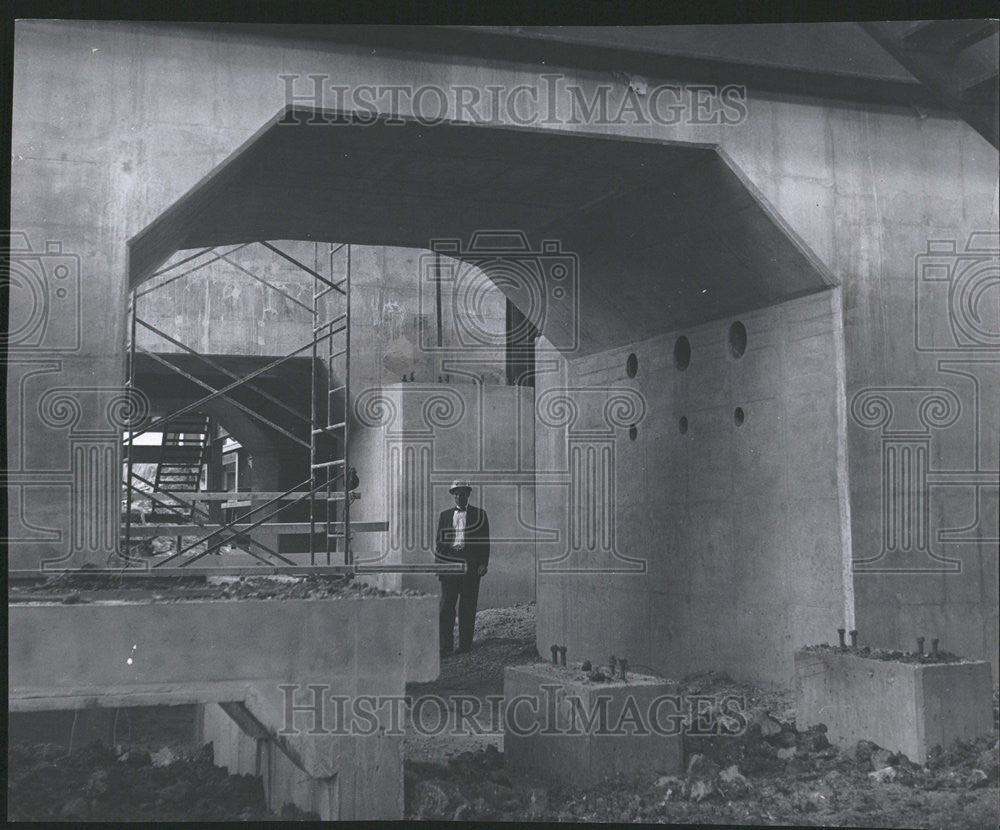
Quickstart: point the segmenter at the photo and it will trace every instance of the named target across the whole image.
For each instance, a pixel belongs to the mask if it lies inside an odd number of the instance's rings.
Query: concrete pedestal
[[[925,763],[929,750],[935,746],[947,747],[958,739],[971,740],[992,730],[992,677],[990,663],[983,661],[941,664],[906,663],[868,658],[830,650],[798,650],[795,655],[796,683],[796,719],[799,730],[823,722],[827,727],[827,738],[835,745],[848,746],[864,738],[894,752],[901,752],[914,762]]]
[[[578,667],[558,667],[543,663],[505,668],[504,695],[504,763],[513,774],[529,773],[571,784],[593,784],[615,774],[632,777],[681,773],[683,762],[683,738],[674,703],[676,687],[659,678],[629,673],[627,681],[591,682]]]
[[[428,681],[438,676],[437,603],[435,597],[394,596],[308,600],[213,600],[77,604],[27,603],[9,606],[10,709],[15,712],[182,703],[202,703],[201,740],[213,743],[216,763],[234,772],[263,775],[269,806],[276,810],[289,801],[326,819],[397,819],[403,816],[402,729],[394,729],[392,704],[370,703],[371,716],[352,717],[352,728],[338,727],[334,695],[351,707],[362,696],[403,698],[406,681]]]

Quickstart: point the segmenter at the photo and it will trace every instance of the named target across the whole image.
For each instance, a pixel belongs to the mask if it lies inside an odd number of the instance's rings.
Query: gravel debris
[[[845,648],[828,644],[821,644],[806,647],[804,651],[826,651],[839,653],[876,660],[913,664],[965,663],[975,661],[947,651],[939,651],[937,656],[930,653],[906,652],[898,650],[879,648],[846,646]]]
[[[705,671],[678,680],[678,694],[740,696],[749,725],[739,736],[684,736],[686,770],[681,776],[653,769],[646,780],[609,779],[588,789],[541,781],[505,767],[501,743],[461,752],[459,742],[435,744],[436,758],[410,744],[405,764],[406,818],[423,820],[625,822],[756,825],[812,825],[927,828],[996,827],[1000,822],[1000,792],[997,779],[998,733],[934,752],[923,767],[866,740],[850,747],[831,747],[822,724],[800,731],[796,727],[793,691],[735,682],[722,672]],[[413,694],[500,694],[504,666],[546,661],[535,650],[533,605],[490,610],[484,627],[482,611],[477,618],[477,637],[472,652],[443,658],[441,677],[436,681],[407,688]]]
[[[318,814],[306,813],[289,804],[276,814],[266,808],[261,778],[248,775],[233,775],[213,764],[211,746],[166,761],[166,753],[155,758],[143,750],[117,750],[96,742],[67,754],[65,748],[51,744],[29,744],[21,742],[9,746],[7,816],[10,821],[57,821],[62,820],[116,822],[182,821],[238,821],[318,820]]]
[[[297,576],[271,575],[228,577],[199,575],[181,576],[118,577],[104,574],[98,575],[74,573],[55,575],[34,583],[22,583],[9,585],[8,602],[49,602],[72,603],[110,601],[136,601],[174,602],[196,600],[314,599],[348,599],[397,596],[420,596],[421,592],[410,589],[399,592],[386,590],[367,584],[359,579],[336,575],[313,575]]]

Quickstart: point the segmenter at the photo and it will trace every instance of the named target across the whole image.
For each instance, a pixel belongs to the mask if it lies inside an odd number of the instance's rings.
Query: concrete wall
[[[586,497],[566,499],[565,488],[538,486],[539,524],[563,529],[559,542],[540,545],[538,646],[543,653],[551,642],[566,643],[578,659],[606,660],[611,653],[675,678],[699,669],[716,668],[759,680],[791,677],[793,646],[827,640],[844,621],[849,562],[845,560],[846,515],[843,452],[842,370],[838,367],[839,299],[835,290],[740,316],[747,333],[746,352],[735,359],[728,345],[729,319],[566,363],[565,386],[581,409],[574,423],[536,430],[544,451],[564,460],[579,446],[595,443],[594,428],[608,412],[607,401],[628,391],[642,401],[631,415],[637,432],[631,439],[624,416],[609,434],[608,486],[614,486],[612,545],[584,531],[579,544],[573,542],[573,523],[587,523],[593,501],[605,499],[600,467],[583,475],[590,487]],[[681,334],[691,343],[690,364],[682,371],[674,363],[674,345]],[[539,417],[544,423],[561,388],[539,389]],[[639,361],[635,378],[628,378],[625,364],[631,352]],[[737,406],[744,414],[742,425],[734,420]],[[570,555],[557,563],[553,560],[568,547]],[[605,608],[601,615],[590,613],[598,602]]]
[[[908,647],[917,633],[940,637],[944,648],[996,660],[998,623],[996,512],[1000,391],[997,342],[986,335],[959,338],[970,315],[948,306],[948,290],[919,294],[918,287],[947,288],[948,279],[928,287],[919,281],[920,256],[934,239],[955,246],[944,271],[957,280],[960,264],[993,263],[995,240],[968,252],[974,231],[995,230],[998,220],[998,153],[969,126],[941,113],[762,94],[750,88],[746,119],[734,125],[629,123],[545,126],[660,141],[713,143],[842,284],[847,405],[864,390],[889,389],[896,415],[928,389],[947,388],[958,401],[959,416],[917,425],[927,439],[925,470],[935,473],[934,482],[898,484],[882,499],[885,427],[851,416],[848,426],[851,547],[855,562],[856,623],[864,643]],[[70,268],[69,293],[52,297],[44,338],[19,333],[8,377],[12,565],[31,565],[46,557],[104,558],[115,542],[107,527],[118,507],[112,484],[88,497],[81,483],[90,473],[73,458],[99,458],[98,479],[113,482],[114,449],[92,438],[95,430],[109,432],[107,392],[94,392],[69,419],[35,417],[44,392],[52,387],[117,389],[123,377],[125,242],[244,141],[285,103],[280,73],[324,73],[343,85],[384,83],[502,85],[537,83],[539,69],[470,59],[440,61],[332,44],[248,37],[129,23],[19,22],[15,34],[12,223],[37,253],[51,240],[63,247],[43,254],[48,264],[63,256]],[[894,553],[884,538],[886,510],[904,509],[906,489],[928,493],[929,510],[899,517],[909,525],[928,519],[921,545]],[[569,70],[566,77],[591,97],[598,83],[612,84],[612,112],[625,92],[609,74]],[[101,514],[102,527],[73,537],[68,516]],[[608,618],[608,603],[598,596],[580,601],[583,616]],[[961,573],[944,573],[943,559],[961,560]],[[989,318],[993,294],[985,292],[982,312]],[[81,297],[83,317],[72,302]]]
[[[504,606],[535,599],[534,480],[534,390],[530,387],[485,385],[466,377],[451,384],[393,384],[365,396],[356,403],[352,462],[372,474],[372,485],[363,485],[364,497],[352,507],[352,521],[389,520],[389,533],[359,533],[354,546],[357,553],[375,551],[384,562],[432,563],[438,514],[455,503],[447,490],[454,478],[470,479],[474,488],[470,501],[486,510],[490,521],[491,549],[489,572],[481,584],[479,608]],[[399,575],[382,579],[384,587],[410,587],[436,594],[439,579],[432,575]]]
[[[284,355],[310,342],[313,336],[311,307],[315,279],[262,246],[252,245],[228,257],[307,307],[303,307],[223,260],[170,282],[171,277],[211,258],[207,255],[143,285],[140,294],[160,284],[164,286],[139,297],[139,316],[182,343],[204,354]],[[400,381],[404,374],[421,383],[434,382],[445,372],[441,365],[441,353],[452,353],[460,344],[455,322],[456,303],[450,282],[443,289],[439,316],[432,276],[436,255],[426,250],[381,246],[351,246],[352,310],[352,384],[356,391]],[[504,383],[505,299],[501,291],[479,275],[484,287],[476,325],[488,342],[496,342],[491,364],[481,367],[486,383]],[[346,248],[329,255],[329,244],[284,240],[275,244],[308,267],[338,283],[346,276]],[[178,352],[182,349],[140,326],[137,333],[137,345],[155,352]],[[342,313],[343,297],[331,291],[320,300],[320,322]],[[459,268],[455,259],[441,257],[447,263]],[[441,346],[436,343],[440,318]],[[176,255],[176,262],[190,253]],[[476,268],[461,266],[480,275]]]

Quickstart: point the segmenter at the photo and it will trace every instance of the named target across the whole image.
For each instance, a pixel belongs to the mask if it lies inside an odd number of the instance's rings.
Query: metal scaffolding
[[[460,564],[405,564],[356,563],[353,533],[386,531],[387,522],[351,523],[350,505],[358,496],[358,477],[350,462],[351,290],[351,244],[330,245],[328,253],[329,277],[320,273],[318,250],[314,269],[267,241],[239,244],[221,252],[215,247],[201,249],[154,273],[152,278],[167,278],[150,288],[132,290],[129,300],[127,387],[136,391],[136,357],[141,354],[208,392],[204,396],[162,417],[154,418],[128,432],[124,442],[124,570],[165,573],[181,572],[229,543],[235,543],[253,558],[247,563],[277,573],[450,572],[463,569]],[[309,342],[241,376],[154,325],[139,315],[139,299],[217,262],[223,262],[312,314],[312,336]],[[136,437],[150,432],[178,433],[206,404],[221,398],[254,420],[309,451],[309,476],[284,492],[238,493],[264,501],[260,504],[248,503],[249,511],[226,521],[212,520],[212,508],[204,509],[198,505],[219,503],[218,510],[233,500],[237,493],[191,490],[192,473],[157,474],[152,481],[135,471]],[[313,278],[312,307],[233,259],[233,255],[255,243]],[[306,351],[311,355],[311,403],[308,417],[252,381]],[[309,532],[308,563],[296,562],[251,535],[281,513],[308,501],[309,522],[270,522],[272,531]],[[308,441],[232,396],[236,389],[252,391],[308,429]],[[153,536],[177,536],[177,550],[154,563],[134,554],[136,540]],[[173,524],[137,525],[133,520],[134,495],[149,498],[159,514],[176,515],[180,521]],[[219,388],[180,367],[171,355],[190,355],[199,363],[232,380]],[[160,354],[137,345],[139,327],[172,345],[177,351]],[[246,572],[245,565],[206,568],[202,565],[198,572]],[[338,257],[343,259],[342,278],[334,277]],[[192,441],[171,441],[179,453]],[[185,488],[166,486],[169,481],[186,481]],[[181,536],[197,536],[194,542],[180,544]],[[317,530],[324,544],[317,545]]]

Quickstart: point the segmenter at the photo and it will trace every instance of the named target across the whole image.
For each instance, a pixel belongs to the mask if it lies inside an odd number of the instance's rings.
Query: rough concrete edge
[[[791,243],[816,272],[827,288],[837,287],[842,283],[825,263],[813,250],[770,201],[761,190],[720,144],[711,145],[717,156],[750,194],[758,206],[775,226]]]
[[[844,627],[850,630],[856,629],[856,610],[853,573],[853,560],[851,498],[848,450],[848,425],[847,402],[846,351],[843,321],[842,288],[836,285],[831,291],[830,300],[832,307],[834,347],[835,351],[834,359],[836,379],[837,421],[836,434],[837,446],[836,461],[841,543],[843,595],[844,607]]]
[[[842,652],[836,651],[834,647],[822,650],[811,650],[811,646],[795,648],[794,659],[819,658],[829,657],[837,659],[851,658],[855,660],[900,667],[907,667],[913,669],[939,671],[948,668],[985,665],[990,666],[990,661],[978,659],[959,659],[951,662],[927,663],[906,662],[894,659],[884,659],[874,656],[852,653],[848,651]]]
[[[114,708],[132,706],[181,705],[226,701],[244,701],[249,691],[252,681],[232,681],[180,684],[175,688],[162,684],[109,691],[105,688],[87,687],[67,690],[65,694],[53,695],[50,689],[21,688],[8,690],[8,712],[23,712],[59,710],[76,710],[92,708]]]

